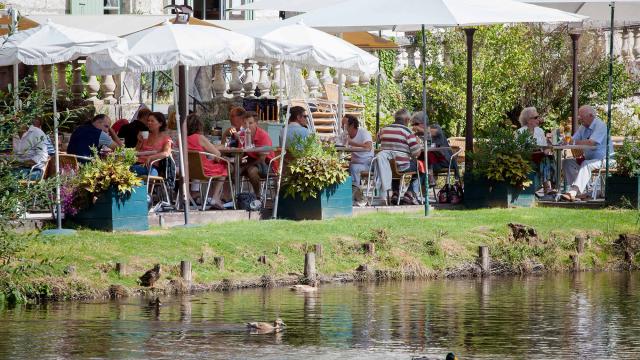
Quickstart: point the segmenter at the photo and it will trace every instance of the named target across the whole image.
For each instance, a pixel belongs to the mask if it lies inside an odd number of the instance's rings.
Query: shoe
[[[393,193],[391,197],[391,202],[390,200],[391,204],[389,205],[397,205],[398,203],[398,195],[397,193]]]
[[[576,200],[575,195],[574,195],[571,193],[565,193],[560,195],[560,200],[569,202],[573,202]]]

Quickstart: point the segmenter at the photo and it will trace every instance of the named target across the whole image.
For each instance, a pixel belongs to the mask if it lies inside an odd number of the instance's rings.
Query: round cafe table
[[[227,156],[234,156],[234,190],[236,195],[240,193],[241,189],[240,175],[240,167],[242,159],[245,154],[254,153],[267,153],[273,151],[275,152],[279,148],[271,146],[272,147],[264,147],[242,148],[223,148],[219,149],[220,153]],[[237,195],[236,198],[237,201]]]
[[[562,171],[562,159],[564,150],[591,150],[596,149],[596,146],[588,145],[579,145],[559,144],[557,145],[551,145],[540,147],[543,149],[550,149],[555,152],[556,168],[556,186],[560,192],[566,192],[566,183],[561,187],[562,176],[561,178]]]

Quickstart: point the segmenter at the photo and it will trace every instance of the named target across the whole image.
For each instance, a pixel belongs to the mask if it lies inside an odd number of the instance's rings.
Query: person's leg
[[[248,167],[247,167],[245,171],[245,176],[247,176],[257,198],[260,198],[261,194],[260,183],[260,173],[258,168],[256,165],[252,165]]]
[[[577,194],[581,194],[585,191],[586,187],[591,179],[591,175],[592,171],[600,168],[602,160],[585,160],[581,165],[576,178],[571,185],[572,190],[577,190]]]
[[[577,176],[580,169],[580,165],[578,165],[575,159],[564,159],[562,162],[562,166],[567,184],[572,184],[575,180]],[[561,184],[555,184],[561,188]]]
[[[148,175],[148,171],[147,167],[143,164],[135,164],[131,166],[130,171],[134,172],[137,175],[141,177],[143,176],[147,176]],[[156,173],[157,175],[157,170]]]

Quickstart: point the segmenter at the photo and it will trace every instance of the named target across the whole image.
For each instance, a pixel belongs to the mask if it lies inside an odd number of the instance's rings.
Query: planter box
[[[124,196],[120,195],[113,187],[108,191],[100,195],[95,204],[85,209],[81,209],[76,216],[69,219],[76,223],[94,230],[117,231],[139,231],[148,230],[148,210],[146,186],[135,187],[132,193]]]
[[[301,220],[321,220],[339,217],[348,217],[352,216],[352,188],[351,190],[352,181],[350,175],[344,183],[332,186],[321,191],[316,198],[309,198],[304,201],[299,198],[285,197],[284,192],[281,192],[278,205],[278,218],[284,219]]]
[[[535,203],[535,190],[539,187],[536,173],[531,173],[528,178],[533,181],[530,186],[524,189],[517,189],[503,182],[495,182],[482,178],[474,178],[465,174],[464,191],[464,201],[465,207],[475,209],[475,208],[498,207],[508,208],[511,207],[532,207]]]
[[[639,209],[640,199],[640,177],[637,176],[633,177],[629,177],[617,175],[613,175],[606,179],[605,197],[607,206],[625,206],[630,204],[634,209]]]

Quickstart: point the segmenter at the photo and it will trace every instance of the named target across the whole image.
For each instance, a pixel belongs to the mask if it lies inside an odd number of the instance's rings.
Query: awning
[[[342,34],[342,39],[360,48],[367,50],[376,50],[393,49],[397,49],[399,46],[392,41],[372,34],[368,32],[347,32]]]
[[[29,29],[38,26],[38,23],[30,19],[23,17],[21,17],[18,23],[18,30],[21,31]],[[0,27],[0,36],[8,34],[8,27],[11,22],[11,18],[8,16],[0,17],[0,25],[3,27]]]

